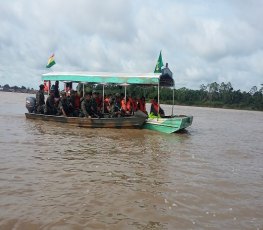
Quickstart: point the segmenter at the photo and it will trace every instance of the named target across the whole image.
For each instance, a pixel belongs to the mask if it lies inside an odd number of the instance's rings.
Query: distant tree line
[[[0,89],[1,91],[10,92],[14,92],[29,93],[35,93],[35,90],[33,88],[29,89],[31,88],[27,88],[24,86],[19,87],[17,86],[9,86],[9,84],[6,84],[2,86],[0,84]]]
[[[175,96],[177,104],[189,105],[206,106],[210,107],[231,108],[242,109],[259,110],[263,111],[263,86],[258,90],[256,86],[252,87],[249,92],[244,92],[246,91],[241,92],[240,90],[234,90],[230,82],[226,83],[222,82],[221,84],[215,82],[205,85],[201,85],[199,90],[194,90],[182,88],[175,90]]]

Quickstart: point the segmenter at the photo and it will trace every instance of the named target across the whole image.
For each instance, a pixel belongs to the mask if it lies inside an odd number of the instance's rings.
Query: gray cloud
[[[149,72],[153,71],[160,49],[162,49],[164,62],[169,62],[169,66],[173,70],[177,89],[181,87],[198,88],[202,84],[214,82],[229,81],[238,89],[248,90],[254,85],[258,86],[262,83],[263,39],[263,27],[260,22],[263,3],[259,0],[245,1],[232,0],[228,1],[178,1],[166,0],[162,1],[116,0],[101,1],[89,0],[64,1],[60,0],[53,1],[27,0],[2,0],[0,7],[0,84],[23,85],[37,88],[39,84],[41,73],[47,72],[45,65],[49,56],[54,52],[57,64],[52,69],[64,71],[68,70],[138,72]]]

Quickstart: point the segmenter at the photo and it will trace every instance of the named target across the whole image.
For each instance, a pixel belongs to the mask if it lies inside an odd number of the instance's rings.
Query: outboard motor
[[[31,113],[35,112],[36,100],[36,98],[34,97],[27,97],[26,100],[26,108],[27,108],[29,113]]]

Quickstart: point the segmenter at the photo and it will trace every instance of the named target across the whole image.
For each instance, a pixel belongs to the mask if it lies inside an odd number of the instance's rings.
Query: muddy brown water
[[[190,114],[194,116],[193,125],[184,132],[170,135],[147,130],[89,129],[69,127],[65,124],[47,123],[40,121],[27,120],[24,115],[26,94],[21,94],[0,92],[0,229],[45,229],[59,230],[64,229],[180,229],[263,229],[263,112],[175,106],[176,114]],[[171,111],[171,107],[163,105],[167,114]]]

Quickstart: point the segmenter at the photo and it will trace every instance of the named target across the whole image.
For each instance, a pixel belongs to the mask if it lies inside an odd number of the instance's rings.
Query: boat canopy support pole
[[[50,93],[51,84],[51,81],[49,81],[48,84],[49,84],[48,87],[48,97]]]
[[[159,118],[160,114],[160,106],[159,99],[160,89],[160,85],[158,81],[158,103],[157,101],[158,105],[158,113],[157,120]]]
[[[175,88],[173,88],[173,99],[172,112],[172,116],[174,116],[174,100],[175,92]]]
[[[102,112],[104,115],[104,96],[105,98],[104,94],[105,96],[104,88],[104,84],[102,84],[103,88],[102,102]]]
[[[126,83],[125,85],[125,102],[126,104],[126,100],[127,88]]]
[[[85,95],[84,94],[85,90],[84,89],[85,84],[83,82],[83,99]]]

